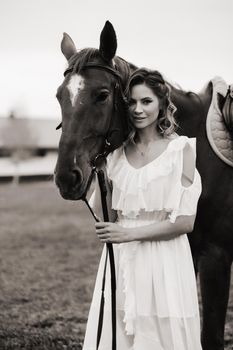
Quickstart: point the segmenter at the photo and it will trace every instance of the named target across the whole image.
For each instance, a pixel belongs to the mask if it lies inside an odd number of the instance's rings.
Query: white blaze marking
[[[68,84],[67,87],[69,91],[70,95],[71,103],[73,107],[75,104],[75,102],[78,96],[80,91],[84,88],[85,84],[84,83],[84,78],[77,74],[73,75],[72,75]]]

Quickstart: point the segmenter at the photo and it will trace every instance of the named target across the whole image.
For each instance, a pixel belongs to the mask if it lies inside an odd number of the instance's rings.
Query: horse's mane
[[[107,64],[106,63],[101,55],[99,49],[93,48],[84,48],[79,51],[70,58],[69,63],[69,68],[77,72],[81,71],[82,69],[87,63],[95,61],[96,59],[102,61],[103,65]],[[128,76],[129,73],[130,75],[130,70],[133,70],[137,68],[136,66],[128,62],[122,58],[118,56],[114,56],[114,62],[116,62],[119,69],[123,75],[122,77],[125,82],[126,83]]]
[[[98,49],[92,48],[85,48],[79,51],[70,58],[69,63],[69,67],[73,67],[74,70],[78,71],[82,69],[87,63],[95,59],[101,59],[101,55]]]
[[[101,55],[99,49],[93,48],[84,48],[79,51],[70,58],[69,63],[69,69],[72,69],[73,71],[80,72],[84,66],[88,63],[97,60],[101,60],[103,65],[106,65],[106,63]],[[114,56],[114,62],[115,62],[117,67],[116,70],[120,71],[122,75],[123,86],[127,86],[126,85],[130,71],[134,71],[137,67],[131,63],[128,62],[122,58],[118,56]],[[114,63],[113,65],[114,68]]]

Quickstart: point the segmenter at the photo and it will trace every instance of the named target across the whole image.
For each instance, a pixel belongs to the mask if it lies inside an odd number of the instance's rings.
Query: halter
[[[89,62],[82,66],[80,70],[84,70],[90,68],[98,69],[106,71],[110,73],[121,80],[122,79],[120,74],[118,70],[110,67],[106,65],[99,64],[94,62]],[[65,69],[64,76],[65,76],[69,73],[73,71],[74,67],[73,65],[72,67],[69,67],[66,71]]]
[[[113,250],[112,243],[107,243],[106,255],[105,260],[103,276],[102,282],[102,286],[100,308],[97,333],[97,344],[96,348],[98,349],[101,337],[103,324],[104,310],[104,304],[105,300],[104,297],[106,274],[108,255],[109,255],[111,278],[111,295],[112,317],[112,350],[116,350],[116,286],[115,265],[114,254]],[[93,164],[92,173],[96,172],[99,184],[101,194],[101,198],[104,221],[109,221],[108,211],[106,202],[107,190],[106,186],[104,173],[102,170],[98,170],[98,164],[101,159],[105,160],[107,155],[114,149],[109,141],[109,139],[113,130],[111,130],[111,120],[109,124],[109,129],[106,134],[105,141],[104,149],[102,153],[97,154],[94,160]],[[122,87],[123,85],[122,79],[120,74],[117,70],[105,65],[97,64],[90,62],[85,65],[82,69],[97,69],[105,71],[113,75],[117,80],[114,88],[115,94],[119,90],[123,100],[125,101]],[[95,214],[89,204],[85,198],[84,200],[92,214],[96,218]],[[115,98],[114,102],[114,106],[115,110],[117,109],[116,100]]]
[[[112,350],[116,350],[116,284],[115,267],[114,254],[113,250],[112,243],[107,243],[106,256],[105,260],[103,277],[102,282],[102,289],[97,334],[97,340],[96,349],[98,350],[102,332],[104,311],[104,304],[105,300],[104,297],[107,261],[109,256],[111,276],[111,295],[112,317]],[[114,150],[114,145],[109,141],[111,134],[114,130],[111,129],[111,125],[112,119],[111,119],[109,124],[109,128],[104,139],[104,148],[102,153],[97,154],[93,162],[91,174],[89,178],[88,186],[92,180],[94,173],[96,173],[98,180],[100,189],[102,206],[104,221],[109,221],[108,211],[106,199],[107,193],[107,189],[103,170],[100,170],[98,164],[101,159],[106,160],[107,155]],[[114,95],[118,90],[124,102],[126,102],[123,91],[123,83],[122,78],[119,72],[116,68],[112,68],[106,65],[102,65],[94,62],[90,62],[82,66],[80,70],[93,69],[97,69],[102,70],[114,76],[117,80],[114,87]],[[99,221],[97,217],[90,206],[86,198],[86,192],[82,199],[86,204],[91,213],[96,221]],[[64,73],[64,77],[69,73],[73,72],[75,66],[71,66]],[[114,105],[115,111],[117,108],[116,101],[114,98]]]

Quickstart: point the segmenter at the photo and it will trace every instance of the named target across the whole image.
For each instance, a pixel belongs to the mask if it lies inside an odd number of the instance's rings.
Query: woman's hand
[[[102,243],[122,243],[129,242],[130,238],[129,229],[123,227],[118,225],[119,224],[108,222],[97,222],[95,225],[97,235]]]

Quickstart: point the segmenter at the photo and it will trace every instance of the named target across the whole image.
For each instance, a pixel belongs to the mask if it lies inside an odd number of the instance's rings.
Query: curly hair
[[[135,85],[144,84],[151,89],[160,101],[160,109],[157,121],[157,128],[159,133],[163,135],[169,136],[176,130],[177,124],[175,120],[174,115],[176,108],[172,102],[170,98],[170,87],[165,81],[161,73],[156,70],[150,70],[145,68],[141,68],[134,71],[130,77],[127,84],[126,93],[127,98],[130,99],[130,94],[132,89]],[[132,131],[130,135],[132,139],[132,134],[135,135],[135,130],[131,124]]]

